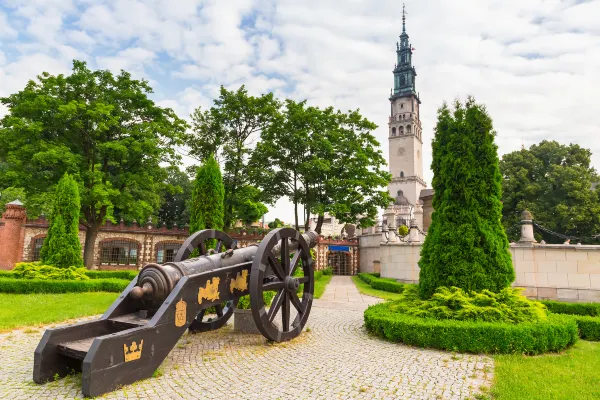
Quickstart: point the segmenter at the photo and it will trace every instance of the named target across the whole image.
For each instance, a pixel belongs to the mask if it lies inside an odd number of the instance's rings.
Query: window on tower
[[[392,136],[396,136],[396,127],[393,127],[392,130]]]
[[[402,135],[404,134],[404,128],[405,127],[401,126],[399,128],[399,134]]]
[[[402,170],[400,173],[400,177],[403,178],[404,178],[404,173]]]
[[[411,127],[412,126],[408,125],[406,127],[406,133],[409,134],[411,133]]]
[[[400,104],[400,105],[401,110],[404,106],[404,104]]]
[[[404,86],[406,83],[406,77],[403,75],[401,75],[400,78],[400,86]]]

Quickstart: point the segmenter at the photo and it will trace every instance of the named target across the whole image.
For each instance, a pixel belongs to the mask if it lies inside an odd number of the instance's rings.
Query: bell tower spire
[[[423,177],[422,146],[422,132],[419,109],[421,102],[415,88],[416,71],[412,63],[413,48],[409,42],[409,37],[406,31],[406,10],[403,4],[402,17],[402,31],[396,46],[397,60],[393,71],[394,79],[394,85],[389,98],[391,113],[389,119],[389,165],[392,178],[388,189],[392,197],[396,197],[401,192],[404,200],[402,206],[418,207],[421,190],[427,188]],[[396,214],[397,216],[405,212],[398,209]]]

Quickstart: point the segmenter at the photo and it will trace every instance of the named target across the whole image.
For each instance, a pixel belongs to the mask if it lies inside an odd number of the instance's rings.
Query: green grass
[[[313,297],[318,299],[321,298],[325,290],[327,285],[328,285],[332,278],[332,275],[323,275],[320,279],[315,281],[315,284],[314,293]]]
[[[65,320],[104,313],[117,297],[119,293],[95,292],[88,293],[44,294],[6,294],[0,293],[0,332],[6,331],[27,326],[37,326],[65,321]]]
[[[375,289],[368,284],[362,280],[357,276],[352,276],[351,278],[354,283],[361,294],[363,294],[388,300],[398,300],[402,298],[402,294],[397,293],[393,293]]]
[[[545,400],[549,399],[558,400],[591,400],[600,398],[600,343],[579,340],[571,349],[559,354],[549,354],[538,356],[507,355],[495,357],[495,384],[491,391],[493,399],[502,400]]]

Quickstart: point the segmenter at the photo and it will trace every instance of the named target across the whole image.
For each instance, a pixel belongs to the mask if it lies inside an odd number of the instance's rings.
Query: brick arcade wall
[[[149,224],[142,226],[136,223],[128,227],[125,223],[114,224],[108,222],[100,228],[96,241],[94,252],[94,268],[105,270],[132,269],[138,269],[148,263],[157,262],[157,246],[162,243],[183,243],[189,235],[187,228],[179,228],[169,229],[165,226],[157,228]],[[10,218],[14,213],[7,215],[0,220],[0,269],[12,269],[18,261],[33,261],[35,239],[46,237],[49,222],[43,218],[32,220],[26,220],[25,209],[21,207],[17,218]],[[125,240],[137,244],[137,261],[135,265],[119,265],[101,264],[101,244],[111,240]],[[322,239],[316,250],[317,254],[315,268],[319,270],[327,267],[327,260],[328,248],[330,244],[351,246],[351,265],[354,270],[358,270],[358,252],[357,243],[339,240]],[[258,243],[266,236],[251,229],[247,232],[229,234],[236,240],[239,248]],[[83,250],[86,234],[86,228],[80,225],[79,238]]]

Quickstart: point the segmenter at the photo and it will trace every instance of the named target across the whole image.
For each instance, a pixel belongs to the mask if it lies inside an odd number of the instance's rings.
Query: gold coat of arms
[[[187,316],[187,303],[182,299],[176,304],[175,321],[175,326],[177,327],[181,327],[185,325],[186,324]]]

